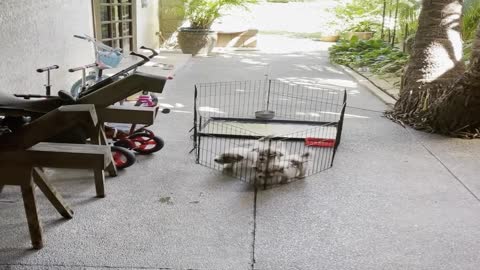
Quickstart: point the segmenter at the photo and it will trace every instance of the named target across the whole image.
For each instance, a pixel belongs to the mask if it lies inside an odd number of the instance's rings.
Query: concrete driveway
[[[276,269],[473,269],[480,268],[480,223],[479,142],[446,138],[405,129],[381,116],[386,106],[350,77],[329,63],[325,43],[308,43],[310,50],[295,45],[306,41],[284,40],[288,48],[275,51],[230,52],[206,58],[192,58],[168,85],[161,97],[161,103],[172,108],[171,115],[160,115],[153,129],[166,140],[165,149],[151,156],[139,156],[138,163],[106,183],[107,197],[103,199],[94,198],[93,178],[87,173],[61,170],[52,173],[52,181],[75,211],[74,219],[64,221],[39,193],[40,213],[45,229],[45,248],[39,251],[31,250],[21,197],[18,188],[7,187],[0,196],[0,269]],[[298,83],[347,88],[349,101],[342,142],[333,168],[304,180],[269,190],[258,192],[241,182],[194,163],[194,156],[188,153],[191,148],[189,129],[193,126],[193,83],[203,82],[263,79],[266,73],[271,77]]]
[[[325,31],[328,26],[328,23],[335,20],[335,15],[329,10],[339,4],[333,0],[308,0],[302,1],[283,3],[260,2],[257,4],[249,6],[248,10],[242,9],[233,9],[225,12],[225,16],[221,18],[214,24],[214,28],[221,28],[229,30],[236,29],[254,28],[264,32],[278,32],[301,33],[313,33]]]

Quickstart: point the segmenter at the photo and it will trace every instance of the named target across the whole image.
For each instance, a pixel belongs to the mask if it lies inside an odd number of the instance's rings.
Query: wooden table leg
[[[39,220],[38,215],[36,204],[36,200],[35,198],[33,185],[31,181],[22,185],[21,188],[24,205],[31,238],[31,241],[34,249],[40,249],[43,247],[42,232],[42,228]]]
[[[113,156],[114,155],[110,154],[110,163],[107,167],[106,170],[112,178],[118,175],[118,172],[113,160]],[[104,125],[102,124],[101,123],[101,128],[99,131],[99,140],[100,144],[104,145],[108,145],[108,142],[105,133]]]
[[[94,174],[96,191],[97,197],[104,198],[105,196],[105,188],[104,184],[105,180],[105,176],[104,169],[103,168],[99,169],[94,169]],[[93,144],[104,145],[108,145],[107,139],[104,130],[104,124],[100,122],[92,133],[91,139]],[[110,176],[117,176],[116,167],[112,171],[109,165],[107,169],[109,172]],[[109,164],[113,164],[113,157],[110,153],[111,159],[110,157],[111,163]]]
[[[108,142],[105,133],[105,127],[103,122],[102,122],[98,124],[97,128],[93,133],[91,137],[92,143],[100,145],[108,145]],[[113,157],[114,156],[110,155],[110,163],[106,168],[106,170],[112,178],[118,175],[118,173],[113,161]]]
[[[104,183],[105,177],[104,170],[102,169],[95,169],[94,172],[95,184],[97,197],[104,198],[105,196],[105,190]]]
[[[117,169],[113,161],[107,166],[106,170],[109,174],[109,176],[114,177],[116,177],[118,174]]]
[[[33,168],[33,178],[35,183],[45,195],[52,204],[63,217],[69,219],[73,218],[73,212],[64,201],[61,195],[57,192],[53,186],[49,184],[43,171],[39,168]]]

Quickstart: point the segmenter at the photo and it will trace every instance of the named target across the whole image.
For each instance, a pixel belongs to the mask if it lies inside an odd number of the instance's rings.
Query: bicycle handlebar
[[[154,57],[158,55],[158,54],[154,49],[143,46],[141,46],[140,49],[147,50],[152,52],[152,56],[151,54],[148,58],[152,59]]]
[[[98,64],[96,63],[91,64],[87,65],[74,68],[71,68],[67,70],[70,72],[75,72],[81,70],[83,70],[89,68],[98,66]]]
[[[40,73],[51,70],[56,69],[60,68],[59,67],[58,65],[54,65],[50,66],[42,68],[38,68],[36,71],[39,73]]]
[[[139,67],[150,61],[154,56],[158,55],[158,53],[154,50],[143,46],[139,48],[141,48],[152,51],[152,55],[148,56],[148,57],[144,55],[133,52],[130,53],[130,55],[142,58],[142,60],[124,69],[109,77],[108,78],[96,83],[94,86],[81,93],[79,97],[85,96],[93,92],[97,89],[101,88],[115,81],[126,74],[128,75],[130,71],[135,70]],[[167,77],[169,78],[165,78],[165,80],[171,79],[171,77]]]
[[[143,59],[143,60],[148,62],[150,59],[150,58],[141,54],[135,53],[136,52],[131,52],[130,55],[139,57]]]
[[[83,36],[75,35],[73,35],[73,37],[86,40],[87,38]]]

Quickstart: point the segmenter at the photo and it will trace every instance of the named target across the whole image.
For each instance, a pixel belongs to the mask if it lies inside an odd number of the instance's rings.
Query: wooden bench
[[[40,143],[26,150],[0,152],[0,171],[2,175],[0,179],[0,185],[13,185],[20,186],[24,203],[32,244],[35,249],[43,248],[42,229],[38,216],[34,191],[34,184],[36,184],[61,215],[66,218],[71,218],[73,213],[65,203],[63,199],[49,183],[43,171],[43,167],[83,169],[92,169],[96,171],[95,176],[95,184],[98,197],[103,197],[105,193],[104,188],[104,178],[103,171],[110,162],[110,151],[108,147],[96,145],[64,144],[54,143]]]
[[[155,119],[158,112],[158,107],[141,107],[137,106],[117,105],[113,105],[105,108],[97,108],[97,113],[99,117],[100,122],[123,123],[138,124],[149,125],[153,125]]]
[[[2,176],[0,180],[0,192],[4,185],[15,185],[21,187],[22,194],[33,247],[39,249],[43,247],[42,230],[39,220],[36,205],[34,190],[34,183],[39,187],[59,213],[66,218],[71,218],[73,213],[63,201],[61,197],[48,182],[43,172],[43,167],[82,169],[93,169],[95,173],[95,183],[97,196],[101,197],[105,196],[104,183],[104,169],[112,162],[109,146],[101,145],[68,144],[50,143],[41,142],[75,126],[80,126],[89,132],[97,134],[91,140],[98,141],[106,141],[103,133],[99,131],[98,119],[93,105],[72,105],[70,106],[63,106],[42,116],[19,129],[14,133],[4,135],[0,137],[0,172]]]

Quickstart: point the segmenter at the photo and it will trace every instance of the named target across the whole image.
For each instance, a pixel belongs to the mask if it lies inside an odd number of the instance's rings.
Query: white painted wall
[[[80,73],[68,73],[68,68],[74,67],[95,62],[92,44],[72,37],[76,34],[87,34],[93,37],[93,18],[91,0],[0,0],[0,91],[6,93],[28,93],[43,94],[46,81],[46,73],[39,74],[35,71],[37,68],[57,64],[61,68],[52,73],[53,94],[62,89],[70,91],[70,86],[81,77]],[[159,0],[147,0],[147,6],[142,8],[142,0],[137,0],[137,45],[158,48],[159,40],[156,34],[159,30],[158,11],[159,13]]]
[[[43,0],[39,1],[25,0],[0,0],[0,91],[10,93],[34,93],[43,94],[46,77],[45,73],[40,74],[36,72],[36,68],[56,64],[61,67],[52,74],[52,83],[55,92],[61,89],[69,89],[71,84],[79,78],[80,74],[69,74],[67,69],[73,67],[94,62],[93,48],[90,43],[73,38],[74,34],[86,34],[93,35],[93,25],[91,0]]]
[[[139,47],[143,45],[147,47],[155,48],[159,48],[159,38],[156,33],[160,30],[159,23],[159,0],[137,0],[137,46]],[[142,1],[148,5],[146,7],[142,7]]]

